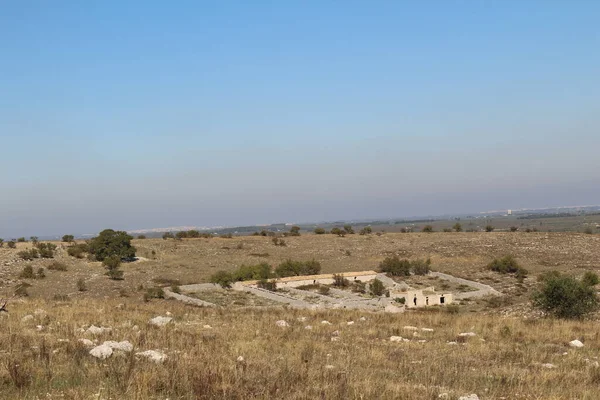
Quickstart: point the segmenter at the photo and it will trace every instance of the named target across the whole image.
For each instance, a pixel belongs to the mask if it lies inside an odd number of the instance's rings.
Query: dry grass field
[[[455,399],[473,392],[483,399],[597,399],[600,371],[598,364],[600,337],[594,322],[568,322],[543,319],[501,318],[471,314],[453,314],[439,310],[399,314],[377,314],[343,311],[203,309],[163,300],[141,303],[123,302],[119,299],[100,300],[86,299],[66,302],[23,300],[10,303],[10,313],[0,317],[0,363],[0,394],[7,399],[385,399]],[[90,347],[78,340],[87,339],[98,345],[108,340],[131,342],[134,351],[117,351],[109,358],[100,361],[89,354]],[[134,353],[154,349],[168,356],[163,363],[155,363]],[[171,315],[173,321],[160,328],[147,322],[158,315]],[[90,325],[113,328],[108,332],[94,335],[85,332]],[[570,347],[569,342],[575,338],[585,343],[583,348]],[[277,320],[285,320],[290,326],[278,327]],[[407,341],[390,341],[391,336],[400,336]],[[475,336],[459,336],[471,332]]]
[[[142,260],[123,265],[124,281],[108,280],[100,263],[69,257],[62,243],[54,260],[22,261],[16,253],[32,245],[20,242],[17,249],[0,248],[0,293],[7,298],[18,284],[27,281],[29,297],[13,298],[8,305],[9,313],[0,313],[0,398],[13,399],[317,399],[456,399],[475,392],[481,399],[598,399],[600,336],[595,321],[559,321],[540,317],[529,308],[528,298],[540,273],[554,269],[578,276],[599,269],[600,236],[572,233],[492,233],[419,233],[337,237],[332,235],[307,235],[285,238],[286,246],[276,246],[266,237],[237,237],[232,239],[134,240]],[[285,259],[320,261],[324,272],[376,269],[380,261],[391,254],[412,259],[431,257],[433,269],[489,284],[507,295],[500,298],[462,301],[460,306],[391,314],[336,310],[292,310],[281,306],[264,309],[265,301],[239,292],[228,296],[219,291],[202,293],[206,299],[228,307],[212,309],[185,305],[173,300],[142,300],[143,291],[148,287],[204,282],[216,271],[265,261],[275,266]],[[510,253],[531,273],[521,284],[515,277],[486,271],[487,262]],[[86,338],[98,346],[105,341],[129,341],[133,351],[118,351],[103,361],[90,356],[90,345],[79,341]],[[23,266],[46,267],[55,260],[67,264],[67,271],[46,270],[45,279],[19,279]],[[469,290],[433,277],[410,277],[409,282],[416,287],[449,285],[448,290]],[[168,356],[163,363],[155,363],[136,353],[154,349]],[[174,319],[163,328],[149,324],[150,318],[169,315]],[[101,334],[85,333],[91,325],[112,328]],[[585,343],[581,349],[568,346],[575,338]],[[78,291],[76,281],[84,280],[87,291]],[[283,319],[290,325],[282,328],[275,323]],[[475,336],[459,336],[472,331]]]

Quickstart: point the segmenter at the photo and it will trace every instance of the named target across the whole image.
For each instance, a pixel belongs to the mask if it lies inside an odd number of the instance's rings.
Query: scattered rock
[[[203,328],[206,329],[212,329],[212,326],[210,325],[204,325]]]
[[[330,370],[336,368],[332,365],[327,365],[326,364],[325,369],[329,369]]]
[[[340,336],[340,332],[341,331],[337,330],[333,332],[332,331],[332,336]]]
[[[276,320],[276,325],[280,327],[289,327],[290,325],[284,320],[278,320],[277,322]]]
[[[428,328],[421,328],[421,331],[426,332],[434,332],[434,329]]]
[[[403,337],[397,336],[391,336],[390,339],[391,342],[402,342],[406,339],[401,338]]]
[[[404,326],[403,329],[406,330],[413,331],[417,331],[418,329],[417,327],[411,326]]]
[[[243,363],[245,361],[243,356],[238,356],[237,358],[237,362]]]
[[[84,345],[84,346],[89,347],[95,346],[94,342],[88,339],[79,339],[78,341]]]
[[[476,333],[472,332],[462,332],[464,333],[459,333],[458,337],[472,337],[476,336]]]
[[[113,349],[109,346],[105,344],[103,344],[95,347],[88,353],[92,356],[102,360],[109,358],[113,353]]]
[[[360,317],[359,320],[362,321],[366,321],[366,318],[364,317]]]
[[[308,330],[312,330],[314,328],[310,325],[308,325],[304,327],[306,328],[304,329]]]
[[[328,321],[324,320],[320,322],[322,323],[320,324],[327,325],[332,325],[332,323]]]
[[[136,353],[137,356],[139,356],[147,358],[151,361],[155,362],[156,363],[162,363],[167,359],[167,355],[159,351],[153,350],[146,350],[148,351],[140,352]]]
[[[106,327],[98,327],[94,325],[91,325],[86,331],[85,329],[85,333],[95,335],[104,334],[102,333],[108,332],[112,330],[112,328]]]
[[[166,325],[170,323],[172,320],[172,318],[170,317],[156,316],[158,317],[153,318],[150,320],[149,321],[150,324],[161,327]]]
[[[544,368],[551,369],[557,368],[554,364],[548,363],[545,363],[543,364],[540,365]]]
[[[352,325],[356,322],[352,321],[349,321],[348,320],[347,325]]]
[[[303,316],[304,317],[299,317],[296,319],[300,322],[304,322],[308,319],[307,318]]]
[[[332,338],[331,336],[331,341],[334,342],[341,340],[339,339],[341,338],[337,336],[333,336]]]
[[[580,341],[576,339],[568,343],[572,347],[579,348],[584,347],[584,344]]]
[[[459,397],[458,400],[479,400],[479,398],[477,394],[469,394],[471,395],[467,395]]]
[[[446,343],[449,345],[455,345],[459,344],[455,341],[450,341]]]
[[[119,350],[127,352],[131,352],[133,349],[133,345],[128,341],[117,342],[115,341],[106,341],[102,344],[108,346],[112,349],[115,350]]]

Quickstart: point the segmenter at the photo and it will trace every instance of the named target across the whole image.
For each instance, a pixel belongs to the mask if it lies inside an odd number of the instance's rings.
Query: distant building
[[[390,298],[404,298],[404,303],[407,308],[412,308],[439,305],[446,305],[453,302],[453,295],[450,293],[437,293],[433,287],[429,287],[424,289],[409,289],[401,291],[392,290],[390,293]]]
[[[509,209],[507,212],[507,215],[512,215],[512,210]]]

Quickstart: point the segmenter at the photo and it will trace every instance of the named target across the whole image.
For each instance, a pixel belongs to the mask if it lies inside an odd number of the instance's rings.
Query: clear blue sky
[[[600,1],[236,1],[3,1],[0,17],[0,237],[95,232],[103,228],[129,229],[184,225],[229,225],[460,213],[490,209],[600,203]]]

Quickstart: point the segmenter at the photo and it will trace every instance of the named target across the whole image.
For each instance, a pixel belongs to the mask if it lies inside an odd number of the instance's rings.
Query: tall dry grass
[[[7,399],[59,398],[70,399],[435,399],[445,392],[450,399],[474,392],[484,399],[597,399],[600,371],[596,364],[600,342],[596,323],[512,319],[470,314],[453,314],[435,311],[398,314],[375,314],[353,311],[252,310],[200,309],[170,301],[155,300],[149,303],[87,300],[54,303],[31,300],[9,304],[10,314],[0,318],[0,397]],[[77,339],[86,337],[101,343],[105,340],[129,340],[135,347],[134,353],[116,354],[104,361],[94,359]],[[163,364],[156,364],[132,354],[147,349],[160,350],[169,356]],[[148,325],[149,318],[172,312],[173,322],[164,328]],[[92,325],[113,327],[113,331],[94,337],[79,331]],[[567,343],[577,337],[586,344],[582,349],[571,349]],[[432,328],[433,332],[417,331],[418,337],[403,327]],[[405,337],[411,341],[398,343],[388,340],[393,335]],[[476,336],[468,338],[457,337],[460,332],[475,332]],[[275,324],[281,318],[291,325],[283,329]],[[21,322],[22,316],[35,315],[33,321]],[[43,309],[46,313],[33,314],[36,309]],[[543,367],[550,362],[555,368]],[[332,325],[321,324],[324,319]]]

